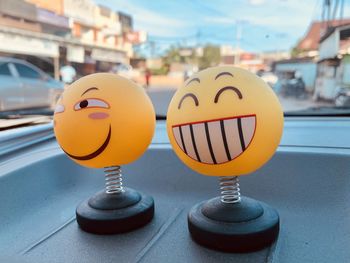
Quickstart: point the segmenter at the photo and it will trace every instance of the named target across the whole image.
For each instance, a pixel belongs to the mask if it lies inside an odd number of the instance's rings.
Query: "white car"
[[[275,85],[278,80],[278,78],[274,73],[270,72],[264,72],[261,76],[262,79],[272,87]]]
[[[131,65],[125,64],[122,63],[122,64],[115,65],[112,69],[111,72],[115,73],[126,78],[133,80],[135,80],[140,77],[140,72],[137,70],[133,69]]]
[[[32,108],[53,107],[63,90],[64,84],[55,80],[38,68],[31,64],[23,60],[4,57],[0,57],[0,111],[18,110],[19,109]]]

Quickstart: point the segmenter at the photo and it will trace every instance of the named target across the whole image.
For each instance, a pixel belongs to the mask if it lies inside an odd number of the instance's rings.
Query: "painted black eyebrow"
[[[198,81],[196,82],[200,83],[200,79],[198,78],[193,78],[193,79],[189,81],[186,85],[187,86],[188,85],[193,81]]]
[[[81,96],[82,96],[88,92],[92,90],[99,90],[99,89],[95,87],[92,87],[83,92]]]
[[[226,90],[232,90],[237,93],[237,94],[240,100],[241,98],[242,100],[242,94],[239,89],[235,88],[237,87],[230,86],[226,86],[226,87],[221,88],[217,93],[214,100],[214,103],[217,103],[220,95]]]
[[[221,76],[225,75],[229,75],[229,76],[233,77],[233,74],[229,72],[222,72],[218,74],[215,78],[215,80]]]
[[[181,99],[178,105],[178,109],[180,109],[183,101],[184,101],[185,98],[190,97],[194,100],[196,106],[200,105],[199,104],[198,98],[192,93],[188,93],[184,95]]]

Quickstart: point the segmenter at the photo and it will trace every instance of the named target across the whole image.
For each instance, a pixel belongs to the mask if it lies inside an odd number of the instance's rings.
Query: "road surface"
[[[167,109],[171,99],[177,88],[173,86],[157,86],[155,87],[148,87],[147,91],[155,107],[156,112],[158,116],[166,116]],[[311,98],[305,99],[300,99],[289,97],[288,98],[278,97],[282,105],[284,112],[288,112],[301,110],[306,109],[311,107],[332,106],[332,104],[327,102],[314,102]]]

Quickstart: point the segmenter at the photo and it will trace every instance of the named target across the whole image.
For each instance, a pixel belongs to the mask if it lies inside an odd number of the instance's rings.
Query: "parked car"
[[[341,107],[347,106],[346,107],[350,106],[350,88],[344,88],[344,87],[337,90],[336,95],[334,101],[336,106]]]
[[[278,79],[278,78],[274,73],[270,72],[263,72],[260,77],[267,83],[272,87],[277,83]]]
[[[277,81],[274,86],[274,91],[275,89],[276,93],[280,94],[284,97],[286,97],[305,98],[306,94],[305,89],[305,83],[302,78],[302,77],[298,71],[288,71],[281,73]]]
[[[16,110],[21,109],[30,108],[53,107],[61,94],[63,92],[64,84],[54,79],[35,66],[23,60],[5,57],[0,57],[0,111]]]
[[[124,77],[135,81],[136,80],[140,77],[140,73],[138,70],[132,69],[134,68],[130,65],[121,63],[122,64],[117,64],[111,69],[111,73],[112,72]]]

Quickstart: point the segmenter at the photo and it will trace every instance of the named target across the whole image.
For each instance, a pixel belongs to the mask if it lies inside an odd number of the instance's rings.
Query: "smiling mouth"
[[[111,126],[109,126],[109,131],[107,136],[103,144],[95,151],[94,152],[87,155],[82,156],[78,156],[70,154],[62,148],[63,151],[69,156],[74,159],[79,160],[88,160],[92,159],[96,157],[103,152],[108,145],[109,142],[111,137]]]
[[[226,118],[181,124],[172,126],[173,135],[178,145],[185,154],[196,161],[207,164],[220,164],[231,161],[241,155],[249,146],[254,136],[256,127],[256,114],[251,115],[237,116]]]

